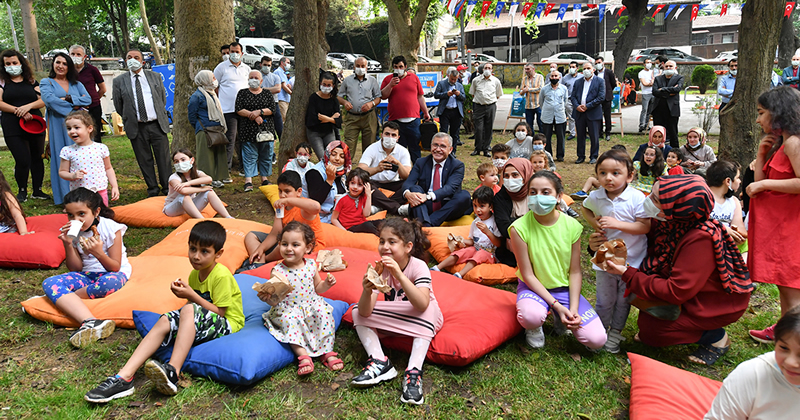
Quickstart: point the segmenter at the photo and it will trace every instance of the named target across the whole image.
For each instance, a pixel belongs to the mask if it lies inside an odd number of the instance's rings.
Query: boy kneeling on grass
[[[159,392],[166,395],[176,395],[178,391],[177,384],[181,368],[191,347],[238,331],[243,327],[245,319],[243,312],[241,292],[235,279],[228,269],[215,261],[222,255],[226,236],[225,230],[219,223],[212,221],[203,221],[196,224],[190,232],[188,257],[193,268],[186,283],[178,278],[170,286],[173,295],[190,301],[179,310],[172,311],[162,315],[150,331],[142,340],[119,373],[104,380],[99,386],[85,394],[85,400],[95,403],[103,403],[134,394],[133,375],[145,363],[145,375],[152,381]],[[150,358],[157,350],[173,344],[173,350],[169,363],[163,364]]]

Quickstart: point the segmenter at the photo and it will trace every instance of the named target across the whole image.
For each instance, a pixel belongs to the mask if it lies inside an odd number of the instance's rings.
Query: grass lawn
[[[521,334],[466,368],[456,368],[426,364],[424,377],[425,405],[405,406],[399,402],[400,380],[362,391],[347,386],[354,373],[358,372],[367,358],[354,330],[344,325],[337,333],[336,348],[346,364],[343,373],[332,373],[318,363],[312,376],[298,381],[293,364],[251,387],[233,387],[194,377],[190,386],[171,399],[158,394],[141,373],[136,375],[134,396],[102,406],[89,405],[81,397],[108,375],[114,375],[131,353],[140,339],[135,331],[119,330],[109,338],[81,351],[73,348],[68,342],[69,331],[37,320],[23,313],[18,302],[42,293],[41,283],[44,278],[67,271],[64,265],[54,270],[0,270],[0,335],[0,418],[310,418],[433,418],[608,419],[629,417],[630,367],[624,354],[590,353],[572,337],[553,337],[551,320],[544,325],[548,344],[541,350],[530,350]],[[639,353],[720,381],[739,363],[772,349],[755,343],[747,336],[747,329],[768,326],[779,317],[777,288],[767,284],[756,291],[746,314],[728,329],[733,341],[731,351],[712,368],[688,364],[685,358],[695,347],[651,348],[635,342],[637,309],[632,309],[624,334],[623,350]],[[106,138],[120,185],[121,199],[116,205],[131,203],[146,197],[146,190],[127,138]],[[234,175],[234,183],[218,191],[234,216],[272,224],[273,212],[262,194],[242,192],[243,178]],[[558,167],[568,193],[577,190],[594,168],[588,164],[575,165],[575,140],[567,142],[566,161]],[[166,236],[171,229],[130,228],[124,238],[129,257],[137,255]],[[463,146],[457,154],[467,164],[464,188],[471,191],[478,185],[475,169],[489,158],[468,157],[470,146]],[[584,283],[583,293],[590,302],[596,301],[594,275],[587,255],[583,260]],[[29,216],[62,211],[50,202],[30,200],[22,205]],[[621,142],[631,151],[647,137],[613,135],[611,142],[601,142],[602,150]],[[16,192],[13,176],[14,161],[8,151],[0,151],[0,168]],[[401,371],[407,364],[408,354],[388,350],[387,354]],[[495,142],[511,139],[495,133]],[[497,286],[513,292],[516,285]],[[44,188],[49,191],[49,168]],[[584,242],[590,233],[588,227],[584,233]],[[473,141],[463,136],[465,144]]]

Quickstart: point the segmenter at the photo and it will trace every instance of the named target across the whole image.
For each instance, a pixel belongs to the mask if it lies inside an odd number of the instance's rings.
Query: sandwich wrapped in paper
[[[368,269],[366,275],[368,280],[376,286],[376,289],[383,293],[389,293],[391,290],[391,288],[381,276],[384,269],[383,263],[379,261],[376,262],[374,268],[372,264],[368,264]]]
[[[450,252],[454,252],[455,250],[464,248],[467,246],[464,242],[464,238],[459,235],[454,235],[451,233],[449,233],[447,239],[448,246],[450,250]]]
[[[343,256],[340,250],[336,249],[332,250],[319,250],[316,261],[318,266],[321,271],[329,272],[336,271],[342,271],[346,269],[348,265],[343,259]]]
[[[271,278],[265,283],[255,282],[251,288],[257,292],[263,292],[269,294],[269,297],[266,302],[271,306],[275,306],[285,298],[290,293],[295,289],[293,287],[289,282],[281,273],[274,272]]]
[[[627,253],[627,248],[623,239],[614,239],[604,243],[599,247],[591,261],[593,263],[604,270],[608,269],[606,262],[610,260],[616,264],[624,267],[626,265]]]
[[[81,236],[78,238],[78,242],[82,249],[83,249],[84,253],[87,253],[88,243],[89,238]],[[92,237],[95,238],[100,239],[98,230],[96,226],[92,226],[91,229],[93,234]]]

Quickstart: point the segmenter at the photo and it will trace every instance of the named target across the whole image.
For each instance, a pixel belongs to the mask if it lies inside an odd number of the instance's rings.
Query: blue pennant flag
[[[563,20],[565,14],[567,10],[567,6],[569,6],[565,3],[560,5],[557,17],[556,21],[557,20]]]
[[[606,4],[601,4],[598,6],[599,18],[599,22],[601,22],[603,21],[606,10]]]
[[[505,5],[505,2],[503,1],[498,1],[497,5],[496,6],[496,10],[495,17],[498,19]]]
[[[677,5],[673,4],[671,6],[670,4],[664,16],[665,21],[666,20],[670,14]]]
[[[543,12],[546,6],[546,4],[547,3],[541,2],[537,4],[535,14],[535,18],[539,19],[542,12]]]

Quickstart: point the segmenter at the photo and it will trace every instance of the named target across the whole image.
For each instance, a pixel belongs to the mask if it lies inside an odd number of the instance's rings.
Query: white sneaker
[[[410,206],[407,204],[403,204],[405,205],[401,205],[398,209],[398,214],[401,216],[409,216],[409,214]]]
[[[603,348],[606,351],[610,353],[616,354],[620,352],[620,343],[626,340],[621,334],[621,332],[615,329],[611,329],[608,333],[606,342]]]
[[[383,211],[378,207],[373,205],[372,207],[371,205],[371,215],[373,215],[381,211]]]
[[[460,279],[463,279],[462,275],[458,272],[454,273],[453,275],[456,277]]]
[[[430,271],[438,271],[436,272],[442,271],[437,267],[439,266],[435,265],[430,268]]]
[[[534,329],[526,329],[525,334],[526,341],[528,345],[535,349],[542,348],[545,343],[545,338],[543,330],[541,326]]]

